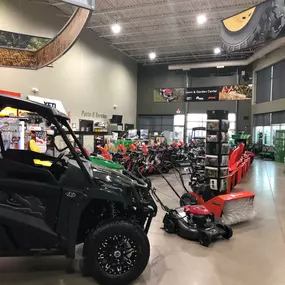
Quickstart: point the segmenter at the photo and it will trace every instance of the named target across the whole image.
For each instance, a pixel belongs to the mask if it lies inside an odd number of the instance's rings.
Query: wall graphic
[[[26,50],[31,51],[35,51],[41,48],[47,44],[50,40],[51,39],[47,38],[35,36],[17,33],[14,33],[6,31],[0,30],[0,47],[5,48],[23,49]]]
[[[252,89],[251,85],[231,85],[227,86],[204,87],[188,88],[165,88],[155,89],[153,94],[155,103],[161,103],[165,102],[169,103],[176,102],[196,102],[217,101],[240,100],[248,100],[252,98]]]
[[[153,96],[154,102],[156,103],[175,102],[183,102],[184,100],[184,88],[157,88],[159,89],[154,89]]]
[[[225,19],[222,21],[221,30],[221,39],[223,43],[223,49],[228,52],[255,47],[268,41],[285,35],[285,0],[269,0],[242,12]]]

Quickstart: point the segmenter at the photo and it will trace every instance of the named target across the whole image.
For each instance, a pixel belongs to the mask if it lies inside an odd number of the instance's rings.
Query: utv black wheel
[[[186,193],[182,195],[180,199],[180,206],[182,207],[186,205],[195,205],[197,204],[197,200],[196,199],[191,193]]]
[[[211,236],[208,232],[204,231],[200,233],[199,242],[202,246],[208,247],[211,244],[212,240]]]
[[[225,233],[221,236],[225,239],[230,239],[232,237],[233,233],[233,231],[231,227],[227,225],[223,224],[218,224],[217,226],[223,229]]]
[[[172,234],[176,232],[176,226],[173,220],[168,217],[166,218],[164,218],[164,229],[167,233]]]
[[[148,262],[150,253],[150,248],[148,238],[142,229],[136,225],[123,221],[115,221],[103,225],[95,230],[87,243],[88,252],[86,254],[85,264],[91,273],[93,278],[101,284],[116,285],[123,285],[128,284],[137,279],[143,272]]]

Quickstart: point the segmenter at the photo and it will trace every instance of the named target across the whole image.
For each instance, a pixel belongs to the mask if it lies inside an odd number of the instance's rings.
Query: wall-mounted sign
[[[154,89],[153,98],[155,103],[176,102],[183,102],[184,100],[184,88],[157,88],[159,89]]]
[[[42,97],[29,95],[28,98],[29,100],[46,105],[56,109],[60,112],[66,114],[67,116],[67,112],[66,112],[62,102],[58,100],[51,99]]]
[[[105,114],[104,114],[96,112],[87,112],[83,110],[81,111],[81,115],[82,117],[91,118],[97,118],[106,119],[109,117]]]
[[[154,89],[154,102],[156,103],[160,102],[161,103],[184,102],[196,102],[217,101],[240,100],[247,100],[252,98],[252,85],[229,85],[227,86],[204,87],[186,88],[166,88]]]
[[[209,87],[205,88],[201,87],[202,88],[186,88],[185,91],[185,98],[184,96],[185,101],[189,102],[204,101],[218,101],[219,99],[219,93],[221,89],[220,87]]]

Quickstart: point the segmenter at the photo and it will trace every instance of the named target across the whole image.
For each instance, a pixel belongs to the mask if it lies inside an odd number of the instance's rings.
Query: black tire
[[[283,25],[281,29],[280,25],[281,25],[279,17],[284,11],[284,3],[279,4],[280,0],[274,0],[273,2],[267,1],[261,4],[256,6],[255,10],[247,24],[244,27],[237,31],[231,31],[227,29],[224,23],[222,23],[221,34],[221,38],[223,42],[223,49],[229,52],[248,48],[248,47],[262,43],[269,39],[273,39],[277,37],[283,27]]]
[[[231,227],[227,225],[223,224],[218,224],[217,226],[221,228],[225,231],[225,232],[226,233],[221,236],[225,239],[230,239],[232,237],[233,233],[233,231]]]
[[[207,247],[211,244],[212,240],[211,235],[206,231],[202,231],[199,236],[199,241],[200,245]]]
[[[176,227],[175,223],[169,216],[165,216],[164,221],[163,219],[164,225],[164,229],[167,233],[172,234],[176,232]]]
[[[182,207],[186,205],[196,205],[197,203],[197,199],[190,193],[186,193],[182,195],[180,199],[180,206]]]
[[[111,221],[100,226],[90,235],[84,246],[84,255],[85,259],[84,264],[85,269],[84,273],[90,274],[99,284],[118,285],[126,285],[137,279],[142,273],[147,265],[150,253],[150,246],[147,236],[141,228],[136,225],[123,221]]]

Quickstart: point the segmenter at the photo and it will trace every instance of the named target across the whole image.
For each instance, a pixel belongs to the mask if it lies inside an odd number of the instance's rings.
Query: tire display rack
[[[229,150],[228,143],[229,137],[228,133],[229,127],[228,115],[228,111],[218,110],[208,111],[207,114],[206,141],[206,147],[205,170],[205,175],[209,182],[210,188],[214,195],[219,195],[227,193],[228,183],[228,176],[229,170],[228,166],[229,160]]]

